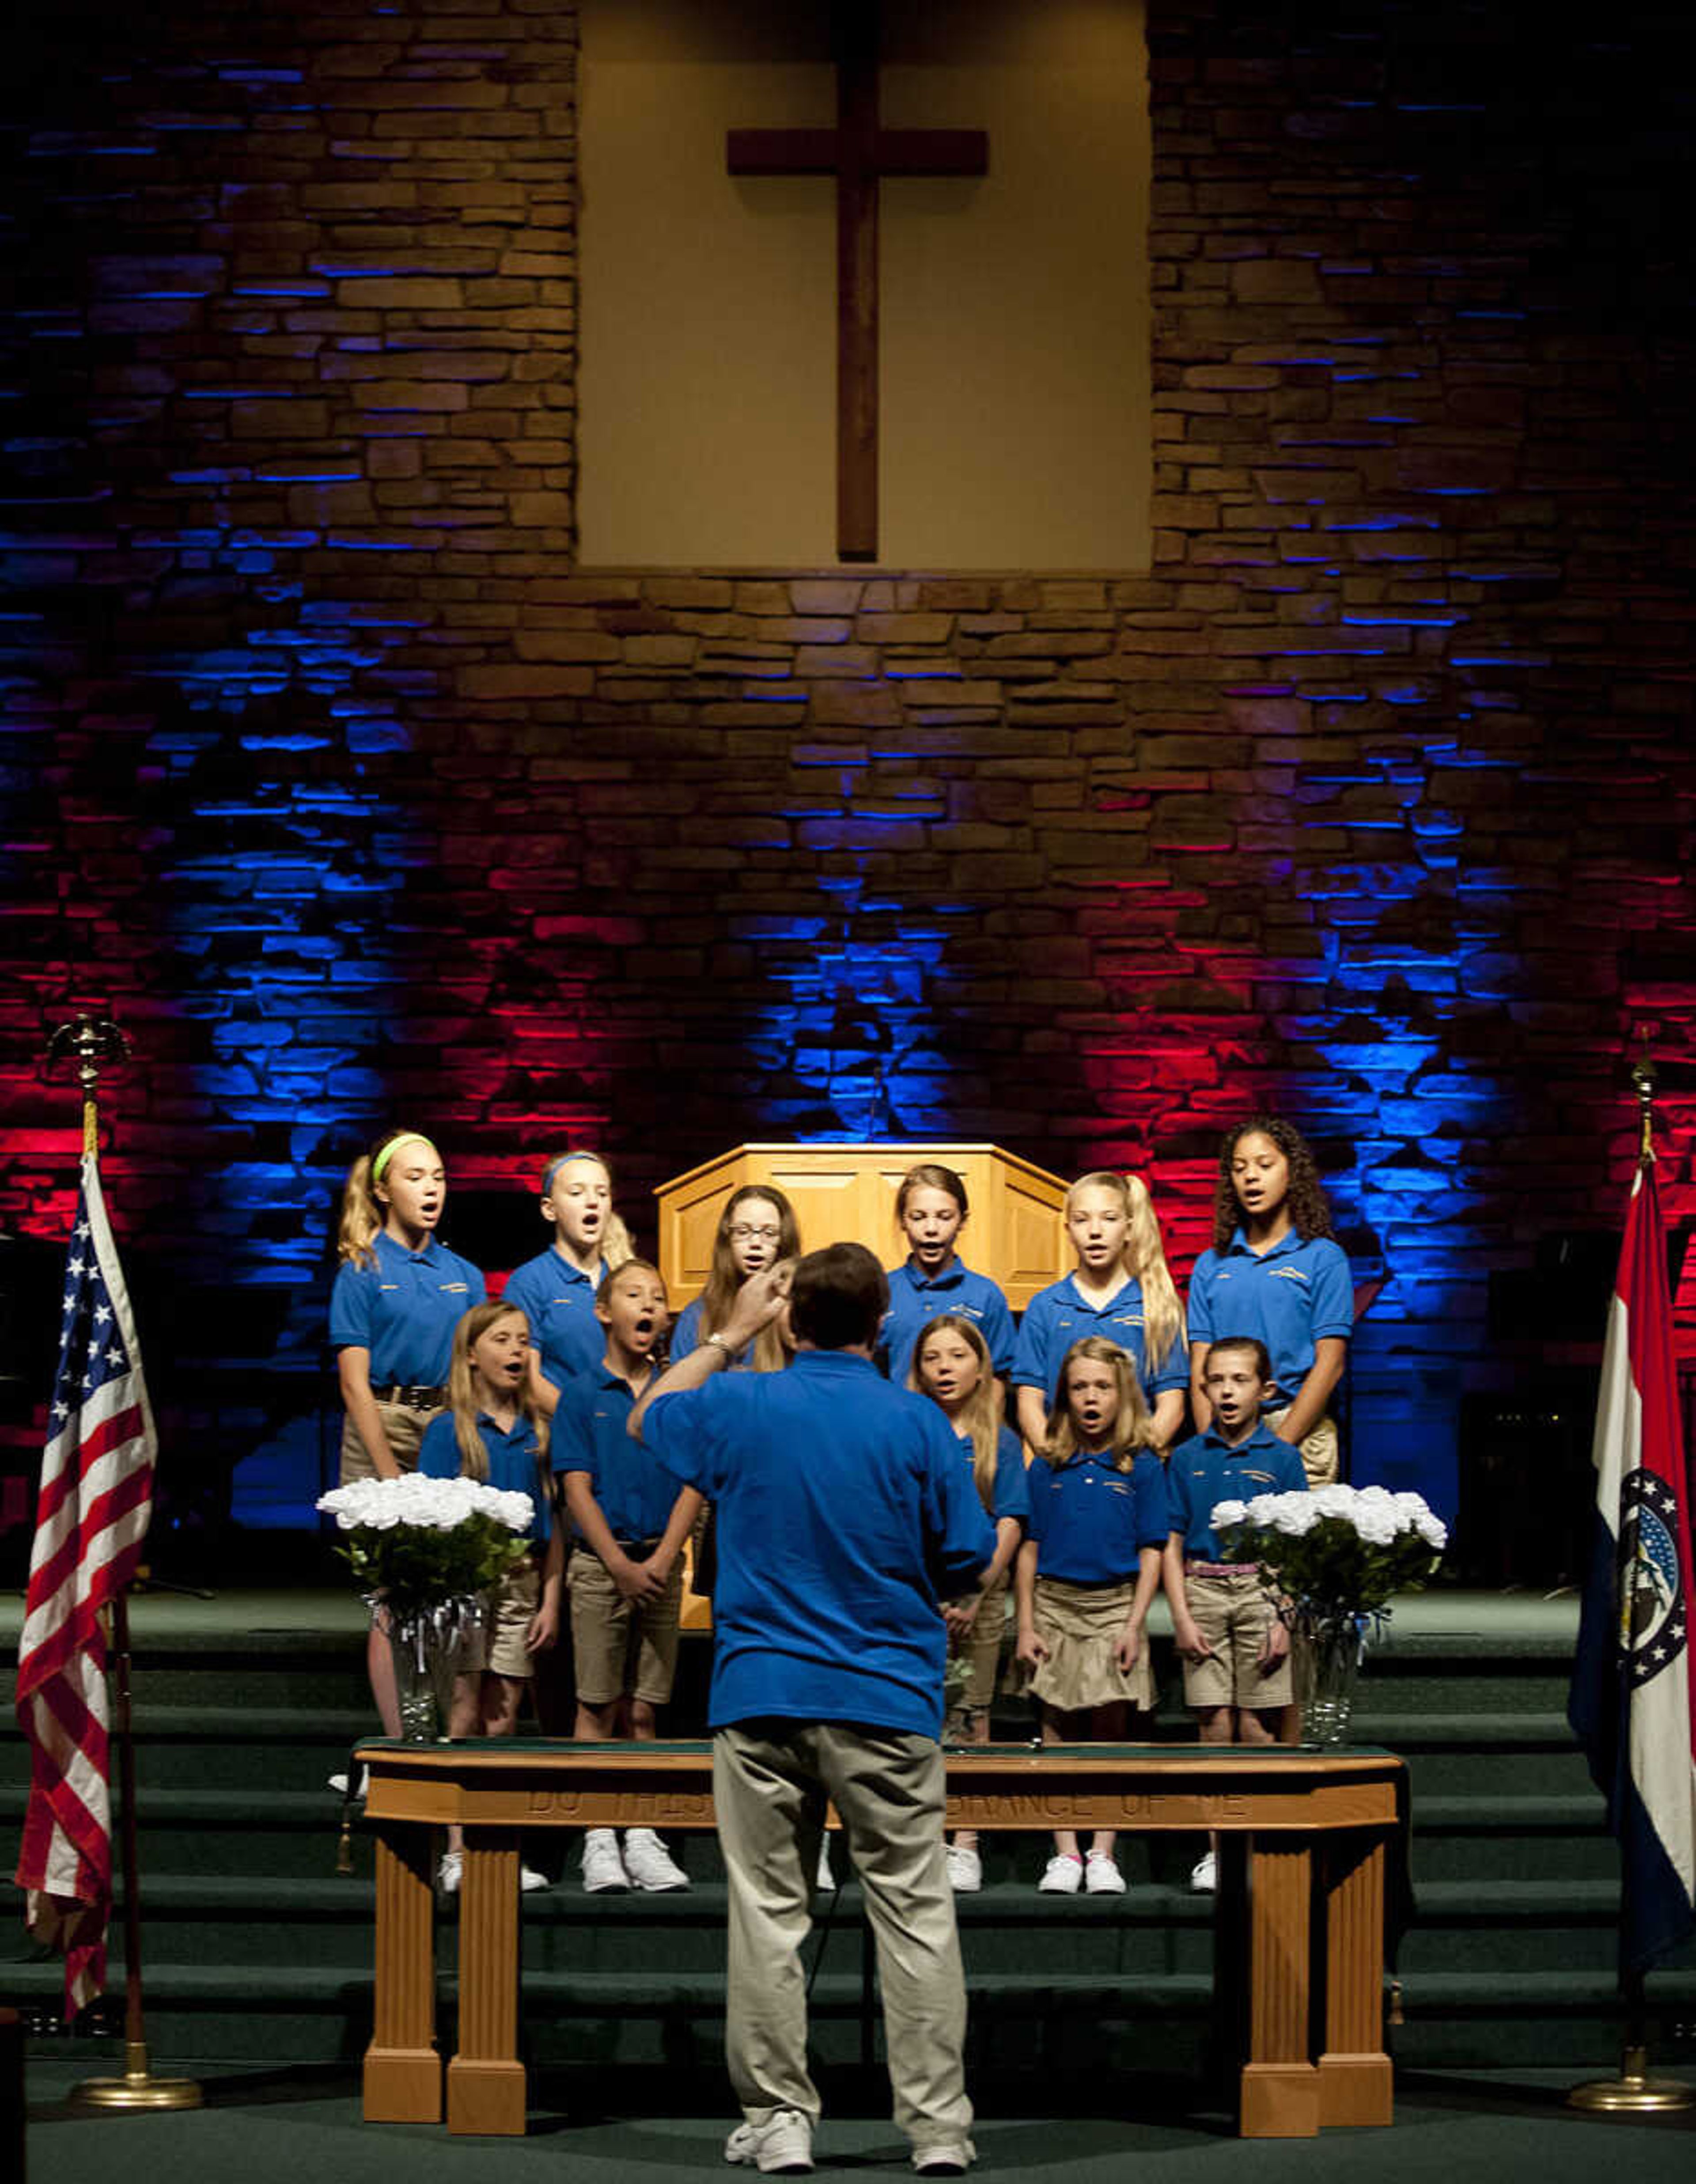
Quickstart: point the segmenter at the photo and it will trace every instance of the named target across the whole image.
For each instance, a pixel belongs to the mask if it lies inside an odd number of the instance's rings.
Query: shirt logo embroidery
[[[1297,1282],[1304,1285],[1308,1284],[1308,1276],[1304,1271],[1294,1267],[1283,1267],[1268,1269],[1271,1278]]]

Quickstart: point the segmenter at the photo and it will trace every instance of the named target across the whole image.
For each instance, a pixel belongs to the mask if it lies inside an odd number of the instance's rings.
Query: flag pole
[[[192,2079],[159,2079],[151,2073],[145,2032],[136,1808],[136,1774],[131,1703],[131,1658],[126,1584],[116,1591],[111,1608],[114,1735],[119,1759],[120,1794],[120,1846],[125,1896],[125,1946],[126,1987],[125,2072],[121,2077],[95,2077],[77,2083],[69,2097],[72,2106],[107,2112],[178,2110],[199,2108],[203,2089]],[[130,1043],[114,1024],[84,1015],[54,1033],[49,1058],[75,1054],[82,1095],[83,1158],[98,1164],[98,1080],[102,1065],[123,1058]]]
[[[1628,1933],[1632,1860],[1622,1853],[1621,1864],[1620,1993],[1622,2023],[1621,2065],[1616,2077],[1586,2081],[1568,2091],[1565,2105],[1592,2114],[1632,2115],[1680,2111],[1696,2105],[1696,2089],[1683,2082],[1649,2075],[1646,2023],[1647,2014],[1644,1971],[1626,1961],[1626,1936]],[[1641,1033],[1641,1050],[1630,1074],[1639,1106],[1640,1132],[1638,1165],[1640,1175],[1654,1166],[1654,1101],[1657,1072],[1649,1052],[1647,1028]]]

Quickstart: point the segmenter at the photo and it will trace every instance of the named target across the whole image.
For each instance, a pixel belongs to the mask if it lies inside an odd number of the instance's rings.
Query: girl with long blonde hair
[[[503,1301],[476,1306],[464,1315],[455,1331],[448,1379],[448,1405],[425,1433],[418,1467],[425,1476],[469,1478],[531,1498],[531,1553],[507,1572],[487,1602],[484,1626],[468,1641],[458,1658],[449,1724],[450,1736],[504,1737],[514,1732],[536,1655],[552,1646],[557,1638],[563,1563],[562,1536],[554,1521],[548,1461],[548,1418],[528,1387],[529,1329],[523,1313]],[[457,1892],[461,1877],[463,1841],[459,1828],[451,1825],[437,1879],[445,1893]],[[522,1867],[521,1884],[527,1891],[547,1886],[542,1875]]]
[[[1056,1396],[1060,1362],[1072,1344],[1087,1335],[1101,1335],[1129,1352],[1151,1415],[1155,1445],[1166,1450],[1182,1433],[1189,1378],[1183,1314],[1164,1251],[1160,1229],[1148,1190],[1140,1178],[1100,1169],[1081,1176],[1069,1189],[1063,1206],[1066,1228],[1077,1262],[1074,1271],[1034,1296],[1021,1322],[1013,1372],[1020,1430],[1032,1450],[1040,1447]]]
[[[942,1607],[960,1680],[944,1711],[943,1741],[987,1745],[1004,1633],[1011,1563],[1023,1537],[1030,1502],[1019,1435],[1004,1424],[1002,1396],[984,1334],[975,1321],[963,1315],[939,1314],[922,1329],[915,1349],[910,1385],[935,1401],[948,1418],[970,1467],[981,1504],[995,1525],[996,1551],[978,1589]],[[947,1854],[950,1882],[956,1892],[974,1892],[982,1886],[976,1830],[961,1829],[953,1838]]]
[[[1143,1627],[1158,1586],[1171,1522],[1165,1467],[1154,1451],[1154,1431],[1129,1351],[1110,1338],[1089,1335],[1071,1345],[1062,1361],[1056,1395],[1029,1478],[1030,1529],[1016,1563],[1017,1661],[1029,1673],[1043,1743],[1124,1740],[1128,1708],[1151,1709],[1155,1697]],[[1059,1830],[1038,1887],[1044,1893],[1120,1894],[1126,1885],[1114,1856],[1114,1832],[1097,1830],[1085,1859],[1072,1830]]]
[[[340,1264],[332,1290],[329,1325],[345,1414],[340,1452],[340,1484],[368,1476],[397,1477],[414,1468],[426,1425],[444,1401],[454,1329],[467,1307],[481,1303],[487,1292],[481,1271],[439,1242],[436,1234],[448,1195],[444,1163],[434,1144],[420,1132],[400,1126],[385,1133],[349,1167],[337,1228]],[[386,1631],[374,1621],[368,1646],[368,1667],[374,1697],[386,1736],[399,1735],[398,1706]]]

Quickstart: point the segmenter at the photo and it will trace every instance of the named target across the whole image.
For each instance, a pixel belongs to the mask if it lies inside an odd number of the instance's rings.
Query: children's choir
[[[899,1185],[895,1218],[906,1256],[893,1268],[876,1357],[892,1382],[942,1410],[996,1536],[995,1557],[978,1591],[938,1605],[953,1656],[943,1731],[950,1742],[986,1743],[1010,1609],[1015,1671],[1035,1703],[1043,1741],[1119,1737],[1154,1703],[1145,1623],[1156,1591],[1167,1592],[1188,1704],[1203,1741],[1265,1743],[1293,1733],[1288,1635],[1253,1568],[1224,1563],[1209,1521],[1215,1503],[1335,1478],[1338,1441],[1328,1407],[1346,1362],[1353,1291],[1310,1149],[1282,1118],[1255,1115],[1229,1132],[1221,1150],[1213,1242],[1194,1267],[1185,1315],[1143,1180],[1098,1169],[1072,1184],[1063,1209],[1075,1269],[1033,1298],[1017,1328],[999,1287],[958,1255],[970,1208],[962,1178],[941,1163],[915,1165]],[[604,1157],[584,1148],[559,1153],[542,1173],[540,1210],[553,1240],[487,1303],[482,1274],[437,1240],[448,1190],[442,1156],[421,1133],[392,1129],[353,1164],[344,1195],[331,1323],[345,1411],[341,1476],[456,1472],[531,1491],[537,1510],[531,1550],[490,1604],[487,1633],[459,1663],[452,1733],[510,1735],[534,1664],[570,1615],[580,1738],[653,1738],[676,1674],[686,1546],[693,1535],[698,1584],[709,1583],[711,1516],[699,1491],[678,1485],[627,1426],[664,1361],[713,1344],[734,1371],[782,1372],[793,1354],[786,1312],[734,1355],[724,1334],[740,1287],[800,1251],[794,1208],[773,1184],[744,1185],[722,1211],[706,1290],[674,1322],[659,1271],[635,1254]],[[651,1830],[588,1836],[581,1872],[587,1890],[683,1890],[689,1879]],[[1037,1886],[1046,1892],[1122,1892],[1110,1832],[1087,1846],[1059,1833]],[[398,1733],[388,1649],[374,1629],[370,1677],[386,1732]],[[981,1886],[976,1838],[963,1830],[948,1847],[948,1879],[962,1892]],[[459,1846],[450,1840],[440,1884],[458,1886]],[[1214,1886],[1211,1852],[1192,1875],[1198,1890]]]

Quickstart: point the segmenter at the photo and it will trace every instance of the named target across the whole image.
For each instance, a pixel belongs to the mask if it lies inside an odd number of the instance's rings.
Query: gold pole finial
[[[1640,1169],[1654,1163],[1653,1104],[1658,1073],[1649,1051],[1649,1034],[1647,1026],[1639,1029],[1640,1052],[1631,1070],[1631,1080],[1638,1095],[1640,1111],[1640,1139],[1638,1158]]]
[[[83,1116],[83,1150],[85,1156],[96,1156],[98,1149],[97,1088],[102,1067],[122,1061],[131,1052],[131,1041],[114,1022],[83,1012],[70,1022],[58,1026],[50,1037],[47,1052],[48,1071],[68,1059],[75,1059],[82,1095]]]

